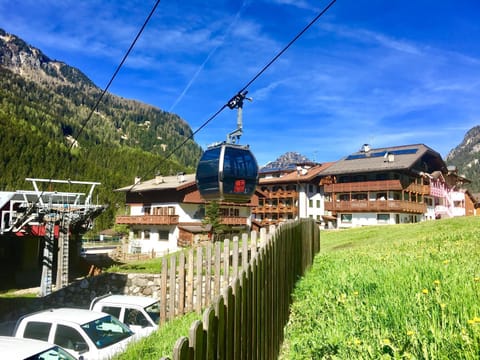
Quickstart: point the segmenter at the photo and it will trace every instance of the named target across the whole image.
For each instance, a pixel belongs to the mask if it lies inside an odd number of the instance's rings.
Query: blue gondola
[[[240,203],[244,203],[249,202],[255,191],[258,178],[258,166],[255,158],[247,146],[228,143],[225,142],[218,145],[211,146],[205,151],[198,164],[196,175],[196,180],[198,189],[202,197],[207,201],[220,201]]]

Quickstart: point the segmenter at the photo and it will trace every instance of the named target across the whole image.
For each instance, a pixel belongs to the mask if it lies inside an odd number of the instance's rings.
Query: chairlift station
[[[94,218],[101,214],[106,206],[93,204],[92,198],[95,187],[101,184],[97,182],[27,178],[26,180],[32,182],[34,190],[18,190],[14,192],[0,192],[0,236],[14,238],[29,236],[40,237],[38,250],[42,268],[40,290],[40,296],[48,295],[52,290],[54,259],[57,265],[56,284],[57,289],[68,285],[69,277],[69,254],[70,236],[84,233],[92,227]],[[76,189],[89,188],[87,193],[81,192],[47,191],[41,190],[41,183],[46,187],[52,187],[56,184],[64,184],[60,186]],[[0,249],[0,255],[8,256],[8,249]]]

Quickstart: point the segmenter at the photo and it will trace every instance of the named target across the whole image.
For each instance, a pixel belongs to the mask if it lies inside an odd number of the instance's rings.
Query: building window
[[[349,201],[350,199],[350,194],[339,194],[338,196],[340,201]]]
[[[146,207],[148,206],[144,207],[144,215],[150,215],[151,210],[150,206]]]
[[[377,222],[380,223],[388,223],[390,219],[390,214],[377,214]]]
[[[313,200],[310,199],[309,202],[309,207],[312,208],[313,206]]]
[[[169,231],[167,230],[159,230],[159,240],[162,241],[168,241],[169,239]]]
[[[381,193],[377,193],[376,198],[378,200],[386,200],[387,198],[387,193],[383,192],[379,192]]]
[[[144,236],[144,240],[150,240],[150,231],[148,230],[144,230],[143,234]]]
[[[355,175],[352,180],[354,182],[362,182],[367,180],[365,175]]]
[[[341,222],[344,223],[351,223],[352,221],[352,214],[341,214]]]
[[[321,206],[320,200],[316,200],[316,207],[318,208],[322,207]]]
[[[367,200],[367,193],[354,193],[356,194],[352,194],[352,200],[356,200],[359,201],[363,200]]]

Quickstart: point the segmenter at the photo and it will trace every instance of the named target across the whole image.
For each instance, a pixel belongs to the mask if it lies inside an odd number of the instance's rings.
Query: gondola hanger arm
[[[233,110],[233,109],[237,108],[237,129],[227,135],[227,142],[234,144],[238,141],[243,133],[243,104],[244,100],[252,101],[253,99],[246,96],[248,92],[246,89],[244,92],[240,92],[230,99],[227,104],[228,107]]]

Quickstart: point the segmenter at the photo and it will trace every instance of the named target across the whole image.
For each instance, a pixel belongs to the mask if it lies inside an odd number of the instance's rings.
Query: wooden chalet
[[[157,176],[153,179],[141,182],[137,179],[134,184],[116,190],[126,193],[127,214],[116,217],[116,224],[126,224],[129,228],[129,252],[138,253],[154,252],[159,253],[175,250],[179,247],[188,246],[202,240],[208,240],[210,235],[211,227],[203,225],[202,221],[205,215],[205,207],[206,203],[201,197],[195,181],[195,174],[180,174],[176,176]],[[236,231],[251,229],[251,208],[258,202],[256,194],[248,204],[220,203],[221,222]]]
[[[306,164],[300,164],[288,170],[283,169],[276,171],[270,171],[263,173],[263,177],[260,177],[257,188],[258,198],[258,206],[253,209],[254,219],[254,223],[261,227],[273,225],[289,220],[310,217],[320,220],[324,213],[322,197],[323,193],[319,187],[319,181],[322,171],[328,168],[333,163],[317,164],[308,163]]]
[[[361,150],[342,159],[322,172],[323,177],[321,183],[324,188],[326,216],[331,220],[335,219],[337,227],[342,227],[413,222],[443,217],[442,211],[449,211],[449,216],[455,216],[453,212],[455,207],[454,200],[458,178],[454,178],[439,154],[430,148],[422,144],[371,149],[368,145],[364,145]]]

